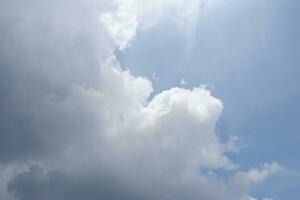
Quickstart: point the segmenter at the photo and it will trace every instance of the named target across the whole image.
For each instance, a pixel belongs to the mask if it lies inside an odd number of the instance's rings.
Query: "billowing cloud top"
[[[239,171],[237,165],[228,159],[226,153],[230,150],[229,145],[221,143],[215,131],[216,123],[223,110],[222,102],[214,97],[205,87],[196,87],[192,89],[174,88],[159,93],[150,100],[150,95],[153,90],[151,81],[143,77],[137,77],[120,67],[114,53],[117,49],[122,50],[128,47],[135,36],[139,27],[144,30],[156,24],[163,15],[175,13],[165,9],[176,10],[174,17],[189,17],[191,12],[198,11],[200,4],[210,2],[193,0],[189,1],[169,0],[164,2],[158,1],[137,1],[131,0],[101,1],[92,0],[80,1],[31,1],[5,0],[0,2],[0,67],[0,119],[0,199],[36,200],[57,199],[104,199],[108,200],[121,199],[184,199],[191,200],[196,199],[227,200],[254,199],[247,194],[250,187],[262,181],[270,174],[281,169],[276,163],[264,165],[263,169],[252,169],[247,172]],[[235,175],[229,178],[221,178],[214,170],[233,170]]]

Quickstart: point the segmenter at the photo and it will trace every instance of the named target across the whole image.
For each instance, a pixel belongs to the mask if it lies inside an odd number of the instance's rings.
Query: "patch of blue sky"
[[[188,82],[183,86],[189,88],[203,84],[208,84],[211,88],[214,95],[224,103],[224,111],[218,124],[217,131],[221,138],[225,140],[232,135],[237,136],[250,144],[247,148],[242,149],[239,154],[229,154],[231,159],[240,163],[242,170],[254,165],[259,166],[265,161],[275,161],[287,169],[291,170],[300,171],[300,137],[299,133],[300,97],[300,28],[299,24],[300,14],[300,1],[295,0],[287,1],[282,0],[274,1],[270,0],[258,1],[227,1],[232,5],[223,7],[209,13],[199,14],[193,38],[189,38],[167,19],[158,25],[145,32],[140,31],[131,48],[117,54],[122,66],[128,67],[135,74],[150,77],[155,73],[159,78],[154,84],[155,93],[174,86],[180,86],[181,78]],[[299,176],[277,176],[265,182],[262,188],[256,188],[256,192],[259,196],[261,190],[267,190],[274,193],[275,199],[295,199],[300,193],[296,188],[300,187]],[[188,44],[188,40],[192,40],[192,44]]]

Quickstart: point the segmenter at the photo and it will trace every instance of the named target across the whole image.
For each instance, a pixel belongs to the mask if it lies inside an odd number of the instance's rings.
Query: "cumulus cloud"
[[[203,8],[209,9],[218,5],[222,4],[224,0],[166,0],[162,1],[158,0],[116,0],[112,10],[100,14],[100,20],[107,28],[119,50],[123,50],[129,46],[134,39],[138,30],[146,30],[156,25],[161,21],[166,19],[170,19],[182,30],[186,33],[190,40],[192,40],[193,35],[199,13],[203,11]]]
[[[215,132],[215,127],[224,105],[204,87],[196,87],[192,89],[172,88],[162,92],[150,99],[153,88],[149,79],[132,75],[130,71],[122,69],[114,55],[115,49],[124,50],[134,38],[139,24],[143,22],[139,3],[132,0],[117,0],[114,5],[106,1],[87,0],[42,2],[34,0],[23,2],[16,0],[1,2],[0,55],[0,97],[0,163],[1,167],[0,180],[0,199],[32,200],[63,199],[162,199],[166,200],[183,199],[222,199],[226,200],[243,199],[251,185],[260,182],[279,168],[277,164],[266,164],[262,170],[253,169],[248,172],[238,172],[229,180],[225,178],[206,175],[202,170],[237,170],[235,165],[226,155],[227,151],[234,149],[233,144],[223,144]],[[244,187],[238,187],[238,183],[243,183]],[[161,8],[156,1],[152,4]]]
[[[138,23],[137,21],[135,0],[116,0],[116,3],[117,9],[114,11],[107,12],[100,15],[100,20],[104,23],[111,35],[111,36],[120,49],[121,50],[125,49],[130,43],[131,40],[135,37]]]

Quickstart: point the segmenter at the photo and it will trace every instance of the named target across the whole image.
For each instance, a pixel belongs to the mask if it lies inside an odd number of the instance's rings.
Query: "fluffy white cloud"
[[[117,8],[115,11],[111,11],[104,13],[100,15],[100,20],[104,23],[111,35],[113,39],[119,48],[121,50],[125,49],[130,43],[131,40],[135,37],[138,23],[137,21],[135,0],[116,0],[116,4]]]
[[[158,0],[116,0],[113,11],[110,11],[100,14],[100,20],[107,28],[119,50],[123,50],[131,44],[131,42],[135,37],[138,29],[145,30],[159,23],[160,20],[169,19],[177,24],[190,38],[193,33],[195,27],[197,18],[200,12],[222,4],[224,0],[166,0],[162,1]]]

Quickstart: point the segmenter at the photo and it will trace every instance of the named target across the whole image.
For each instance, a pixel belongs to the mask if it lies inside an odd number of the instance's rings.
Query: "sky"
[[[298,24],[300,2],[295,0],[288,1],[280,0],[125,0],[62,0],[42,1],[0,0],[0,176],[0,200],[62,200],[66,199],[143,200],[295,200],[300,194],[300,142],[298,123],[300,92],[298,75],[300,71],[300,28]]]

